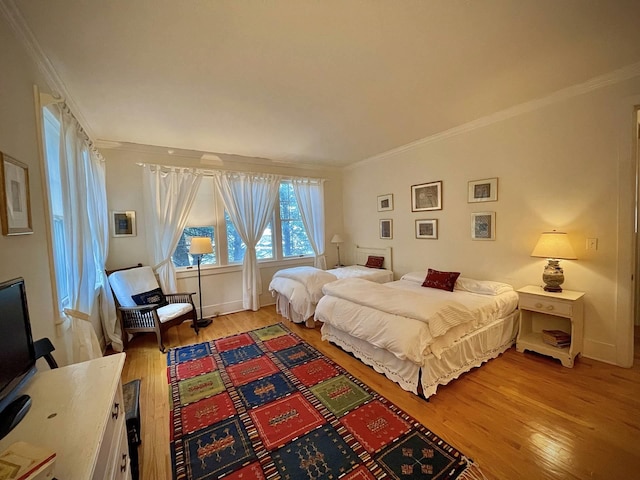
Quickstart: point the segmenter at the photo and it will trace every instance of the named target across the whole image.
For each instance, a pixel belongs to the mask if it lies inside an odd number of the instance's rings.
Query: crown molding
[[[0,13],[6,20],[18,40],[23,46],[32,60],[36,65],[38,69],[43,76],[48,88],[50,89],[56,98],[61,97],[67,105],[90,138],[94,138],[93,132],[87,120],[81,113],[80,109],[69,93],[63,81],[42,49],[35,36],[27,24],[14,0],[0,0]]]
[[[403,152],[469,132],[527,113],[534,111],[559,102],[640,76],[640,61],[587,81],[583,83],[571,86],[557,91],[547,96],[526,102],[452,128],[370,157],[345,167],[345,170],[351,170],[367,164],[394,156]]]

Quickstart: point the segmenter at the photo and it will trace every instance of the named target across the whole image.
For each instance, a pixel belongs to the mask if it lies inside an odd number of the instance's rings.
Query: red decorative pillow
[[[373,268],[381,269],[383,267],[384,257],[380,256],[368,256],[368,259],[366,264],[365,265],[366,267]]]
[[[435,270],[429,268],[425,280],[422,285],[424,287],[435,288],[444,290],[449,291],[453,291],[456,281],[460,274],[460,272],[443,272]]]

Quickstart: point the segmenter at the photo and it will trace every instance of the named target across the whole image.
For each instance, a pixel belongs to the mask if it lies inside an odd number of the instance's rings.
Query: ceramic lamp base
[[[545,285],[544,290],[551,292],[561,292],[562,290],[561,285],[564,281],[564,276],[562,266],[561,268],[559,264],[559,260],[552,259],[548,259],[548,263],[545,267],[542,278]]]

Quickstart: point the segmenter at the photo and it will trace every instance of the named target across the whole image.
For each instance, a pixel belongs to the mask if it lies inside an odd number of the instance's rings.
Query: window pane
[[[313,255],[314,253],[310,243],[302,221],[296,198],[294,193],[292,183],[283,181],[280,185],[280,211],[282,234],[282,242],[283,256],[286,257],[306,255]]]
[[[207,237],[211,239],[213,248],[213,253],[203,254],[201,260],[201,265],[212,265],[216,264],[216,250],[214,232],[214,226],[206,226],[204,227],[187,227],[184,229],[177,246],[172,256],[172,261],[176,267],[185,267],[197,265],[197,257],[189,255],[189,249],[192,237]]]
[[[242,263],[246,250],[246,245],[242,240],[225,209],[225,220],[227,232],[228,254],[228,263]],[[272,222],[269,222],[256,246],[256,256],[258,260],[273,258],[273,245]]]

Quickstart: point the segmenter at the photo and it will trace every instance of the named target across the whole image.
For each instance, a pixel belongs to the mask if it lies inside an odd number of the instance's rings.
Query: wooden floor
[[[291,330],[374,389],[389,399],[479,464],[488,479],[640,479],[640,342],[636,330],[634,367],[628,370],[584,358],[579,359],[573,369],[563,368],[557,360],[531,353],[519,354],[512,348],[504,354],[441,388],[428,402],[402,389],[333,345],[321,341],[319,329],[307,329],[285,321]],[[171,479],[168,392],[166,357],[157,348],[155,335],[138,335],[128,347],[123,382],[136,378],[141,378],[142,443],[139,449],[141,479]],[[283,321],[271,306],[256,312],[245,312],[219,317],[197,337],[188,323],[169,330],[165,342],[169,348],[222,337]]]

